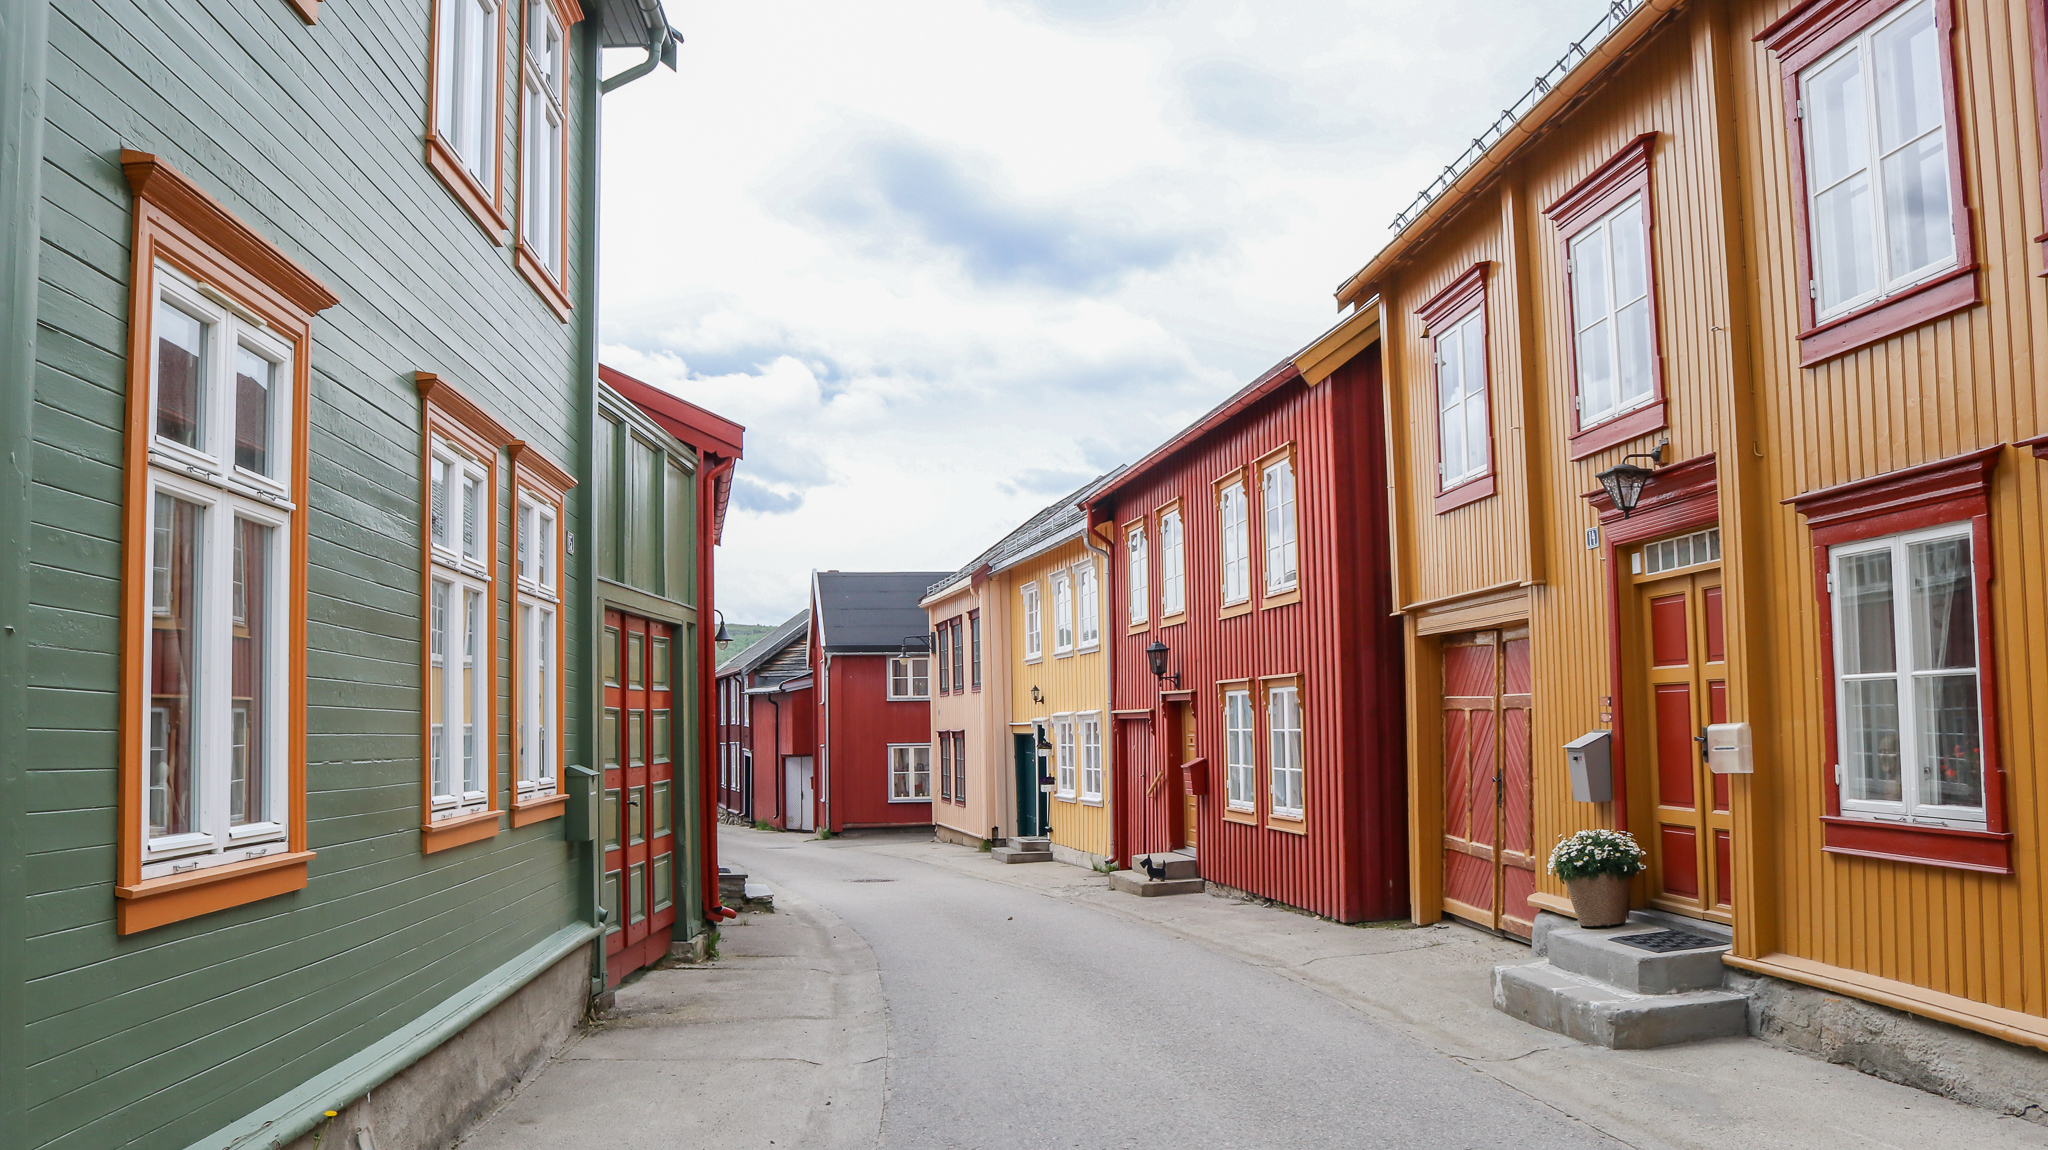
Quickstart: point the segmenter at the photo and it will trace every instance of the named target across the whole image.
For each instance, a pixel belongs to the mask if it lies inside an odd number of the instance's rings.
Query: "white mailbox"
[[[1564,744],[1574,800],[1580,802],[1610,802],[1613,798],[1610,731],[1596,730]]]
[[[1710,772],[1718,774],[1750,774],[1754,772],[1751,729],[1748,723],[1709,724],[1706,729],[1707,759]]]

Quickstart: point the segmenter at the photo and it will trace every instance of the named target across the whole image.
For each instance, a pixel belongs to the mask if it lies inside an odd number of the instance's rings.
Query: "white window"
[[[562,265],[562,197],[566,147],[564,99],[564,32],[548,0],[531,0],[527,7],[526,42],[522,72],[524,79],[521,193],[522,239],[527,247],[552,275],[560,276]]]
[[[1040,592],[1036,583],[1026,583],[1020,590],[1024,631],[1025,660],[1035,661],[1043,657],[1043,634]]]
[[[1078,621],[1076,647],[1085,650],[1099,646],[1100,634],[1100,617],[1098,584],[1095,566],[1091,561],[1074,567],[1074,576]]]
[[[1075,645],[1075,621],[1073,587],[1070,579],[1064,572],[1053,576],[1054,620],[1054,649],[1056,654],[1070,653]]]
[[[1103,784],[1101,720],[1098,713],[1079,716],[1080,774],[1080,798],[1089,801],[1101,801]]]
[[[489,0],[440,0],[436,44],[437,130],[443,141],[474,177],[488,189],[493,186],[499,85],[500,7]]]
[[[561,671],[556,652],[558,599],[555,587],[555,510],[553,505],[522,491],[517,506],[515,565],[517,587],[518,717],[516,730],[517,792],[521,800],[551,796],[558,791],[557,718]]]
[[[1076,725],[1073,715],[1054,715],[1051,720],[1054,728],[1056,793],[1060,797],[1075,798],[1077,787]]]
[[[289,500],[291,347],[164,265],[157,265],[151,327],[149,470],[145,503],[150,623],[144,660],[144,729],[143,878],[238,861],[287,838],[289,802],[286,765],[291,682],[288,673],[289,542],[297,509]]]
[[[1267,713],[1272,814],[1300,818],[1303,810],[1302,717],[1298,686],[1288,685],[1268,687]]]
[[[890,781],[889,802],[930,802],[930,761],[931,749],[929,744],[890,745]]]
[[[1127,533],[1127,558],[1129,597],[1129,622],[1134,625],[1147,622],[1149,615],[1149,571],[1146,534],[1142,524],[1131,527]]]
[[[1832,548],[1830,577],[1835,622],[1841,813],[1981,828],[1986,819],[1972,528],[1964,523]]]
[[[894,657],[889,660],[889,677],[888,698],[896,700],[909,700],[928,699],[930,695],[930,659],[927,655],[906,657]]]
[[[1229,605],[1245,601],[1249,598],[1249,562],[1248,519],[1244,485],[1240,482],[1232,482],[1219,492],[1219,536],[1223,605]]]
[[[1817,319],[1823,321],[1954,267],[1956,251],[1941,53],[1946,50],[1931,0],[1902,5],[1800,73],[1798,84],[1805,151],[1807,201]]]
[[[1180,511],[1176,508],[1161,514],[1159,531],[1161,544],[1161,617],[1169,617],[1183,613],[1186,609],[1183,528]]]
[[[1267,595],[1293,590],[1299,586],[1295,483],[1291,457],[1283,457],[1263,467],[1261,480],[1264,541],[1264,586]]]
[[[1227,804],[1230,809],[1250,811],[1255,809],[1256,781],[1255,739],[1251,698],[1248,689],[1225,690],[1223,701],[1225,733]]]
[[[431,441],[429,460],[429,533],[432,567],[429,594],[429,747],[431,820],[438,821],[485,809],[489,804],[490,710],[493,662],[488,646],[490,604],[489,537],[493,498],[486,466],[460,448],[437,436]]]
[[[1476,309],[1450,327],[1434,335],[1438,397],[1440,490],[1447,490],[1487,472],[1490,454],[1486,385],[1487,377],[1482,309]]]
[[[1587,428],[1651,401],[1654,393],[1654,360],[1643,198],[1635,195],[1576,234],[1569,244],[1568,273],[1571,280],[1580,427]]]

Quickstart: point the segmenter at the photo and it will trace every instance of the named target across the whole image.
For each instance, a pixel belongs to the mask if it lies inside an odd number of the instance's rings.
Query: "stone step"
[[[996,862],[1007,864],[1017,864],[1047,862],[1053,861],[1054,856],[1050,850],[1025,850],[1007,846],[994,848],[991,853]]]
[[[1540,961],[1526,964],[1506,964],[1493,967],[1493,991],[1496,1008],[1525,1022],[1595,1045],[1616,1049],[1641,1049],[1722,1037],[1744,1036],[1748,1033],[1748,995],[1728,989],[1703,989],[1657,994],[1634,993]]]
[[[767,885],[748,882],[744,884],[744,900],[747,909],[773,912],[773,891]]]
[[[1147,860],[1165,869],[1164,879],[1171,880],[1199,878],[1198,860],[1193,856],[1179,851],[1173,851],[1134,856],[1132,860],[1132,871],[1141,875],[1148,874],[1143,863]]]
[[[1627,925],[1609,928],[1585,928],[1558,915],[1556,922],[1546,924],[1539,952],[1557,968],[1636,994],[1668,994],[1721,988],[1724,971],[1722,956],[1731,949],[1726,945],[1659,953],[1617,942],[1617,938],[1675,929],[1707,937],[1718,937],[1701,924],[1683,925],[1647,918],[1633,918]]]
[[[1118,870],[1110,875],[1112,889],[1144,897],[1201,893],[1206,889],[1205,881],[1198,877],[1178,877],[1162,879],[1151,879],[1141,870]]]
[[[1030,853],[1050,852],[1052,843],[1049,837],[1039,836],[1029,836],[1025,837],[1013,837],[1006,840],[1007,847],[1013,850]]]

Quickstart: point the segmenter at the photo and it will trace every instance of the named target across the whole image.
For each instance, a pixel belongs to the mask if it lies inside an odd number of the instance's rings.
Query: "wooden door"
[[[1650,733],[1648,775],[1654,824],[1644,843],[1650,854],[1649,887],[1652,906],[1696,917],[1732,922],[1732,825],[1728,779],[1706,770],[1704,726],[1727,719],[1727,679],[1721,577],[1719,570],[1644,581],[1638,589],[1642,612],[1645,658],[1643,695]]]
[[[1175,778],[1172,783],[1181,794],[1181,835],[1176,845],[1192,854],[1197,848],[1200,811],[1199,797],[1191,792],[1186,778]],[[1196,747],[1196,730],[1192,704],[1183,702],[1174,705],[1177,713],[1180,745],[1177,764],[1191,762],[1199,756]],[[1175,766],[1176,776],[1185,774]]]
[[[655,962],[667,954],[675,916],[675,814],[678,807],[673,765],[673,709],[674,641],[669,625],[615,611],[607,611],[601,650],[605,700],[601,737],[604,766],[605,878],[607,978],[613,986],[626,974]]]
[[[1486,928],[1525,938],[1532,936],[1534,912],[1527,899],[1535,890],[1530,736],[1533,693],[1529,638],[1526,628],[1455,635],[1443,640],[1443,911]]]

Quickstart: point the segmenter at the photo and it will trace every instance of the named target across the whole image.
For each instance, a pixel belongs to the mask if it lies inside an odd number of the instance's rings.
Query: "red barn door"
[[[1527,899],[1535,890],[1530,728],[1532,689],[1528,631],[1518,630],[1473,632],[1443,640],[1443,911],[1486,928],[1528,939],[1532,933],[1534,912]]]
[[[615,611],[607,611],[601,651],[605,698],[601,737],[604,772],[603,816],[605,855],[604,903],[607,914],[607,981],[614,986],[629,972],[659,961],[668,952],[675,915],[675,824],[678,801],[674,783],[672,689],[675,647],[669,625]]]

